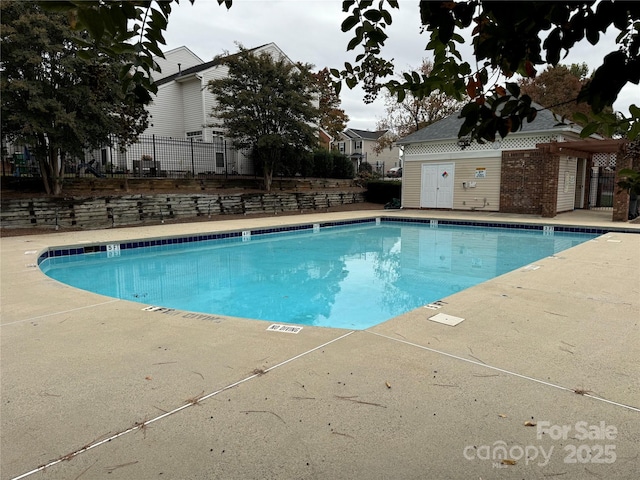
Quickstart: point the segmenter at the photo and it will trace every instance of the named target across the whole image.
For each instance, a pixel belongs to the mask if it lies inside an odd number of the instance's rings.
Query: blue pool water
[[[399,315],[594,238],[594,234],[556,232],[550,235],[540,231],[443,225],[433,228],[426,224],[383,222],[311,230],[253,236],[249,239],[238,238],[202,241],[186,244],[158,246],[48,258],[39,265],[45,274],[65,284],[104,295],[146,304],[196,312],[251,318],[277,322],[354,329],[365,329]]]

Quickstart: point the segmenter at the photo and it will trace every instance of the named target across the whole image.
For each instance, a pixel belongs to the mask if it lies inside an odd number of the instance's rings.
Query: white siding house
[[[210,126],[216,122],[210,115],[215,104],[215,98],[207,89],[208,81],[226,77],[229,68],[221,63],[219,58],[204,63],[184,46],[165,53],[165,59],[156,59],[162,69],[161,78],[157,79],[158,91],[148,109],[150,116],[150,125],[143,135],[157,135],[175,138],[192,138],[208,142],[221,133],[220,129]],[[278,59],[286,56],[273,42],[250,50],[257,55],[268,53]]]
[[[211,115],[216,99],[207,89],[208,81],[226,77],[228,73],[228,67],[222,64],[219,57],[205,63],[185,46],[166,52],[164,59],[159,58],[155,59],[163,71],[156,80],[158,91],[151,104],[147,107],[150,114],[150,125],[143,135],[148,136],[169,137],[175,139],[191,139],[202,142],[220,141],[225,136],[222,128]],[[267,53],[276,59],[288,58],[273,42],[250,50],[255,55]],[[235,161],[233,171],[240,174],[252,174],[250,161]]]
[[[343,132],[341,132],[339,138],[333,141],[333,147],[348,157],[352,159],[356,173],[361,163],[366,162],[370,164],[382,174],[391,167],[399,166],[399,148],[394,145],[380,153],[374,152],[379,138],[387,134],[388,130],[374,131],[368,131],[348,128]]]

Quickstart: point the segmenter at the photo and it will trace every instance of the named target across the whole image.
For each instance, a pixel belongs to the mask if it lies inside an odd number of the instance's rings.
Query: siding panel
[[[574,210],[575,201],[576,177],[577,173],[577,159],[572,157],[561,157],[559,163],[558,193],[557,200],[557,213]]]
[[[180,86],[174,82],[159,87],[158,94],[147,108],[151,115],[149,128],[144,133],[144,135],[154,135],[182,138],[184,135],[184,126],[182,114],[183,110],[182,97],[180,90]]]
[[[402,206],[405,208],[420,208],[421,180],[421,168],[422,162],[413,162],[405,161],[403,166],[402,189]]]
[[[501,165],[501,157],[493,158],[455,160],[454,210],[475,210],[479,209],[489,211],[499,211],[500,189]],[[485,178],[476,178],[476,170],[485,172]],[[464,188],[463,182],[467,182],[467,188]],[[475,182],[475,188],[471,187],[472,182]]]
[[[209,81],[225,78],[228,76],[228,66],[221,65],[203,72],[203,78],[202,82],[206,89],[203,96],[204,98],[204,117],[207,124],[214,124],[217,120],[211,116],[213,109],[216,104],[216,100],[215,97],[206,87]],[[205,140],[209,141],[211,134],[207,133],[205,137]],[[211,128],[207,128],[207,132],[211,132]]]
[[[192,80],[181,83],[182,89],[184,126],[181,137],[185,136],[184,132],[202,130],[204,121],[202,100],[201,79],[195,78]]]

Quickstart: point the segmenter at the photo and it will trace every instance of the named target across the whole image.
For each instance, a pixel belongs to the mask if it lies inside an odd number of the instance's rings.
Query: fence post
[[[115,168],[113,156],[113,151],[112,147],[113,143],[113,137],[112,137],[109,143],[109,153],[111,168],[111,177],[113,178],[115,174]]]
[[[190,140],[191,155],[192,167],[192,175],[194,179],[195,177],[195,173],[194,156],[193,141],[193,137],[191,137]]]
[[[157,168],[156,149],[155,134],[153,134],[152,137],[153,155],[154,169],[155,167],[156,174],[157,176]]]

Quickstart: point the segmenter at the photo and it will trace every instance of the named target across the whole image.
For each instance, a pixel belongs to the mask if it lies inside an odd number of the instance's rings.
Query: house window
[[[338,145],[339,150],[341,153],[345,153],[345,142],[339,142]]]
[[[186,132],[186,138],[191,139],[195,141],[203,141],[203,134],[202,130],[197,130],[199,131],[194,131]]]
[[[362,141],[356,141],[355,144],[355,148],[356,150],[361,149],[362,149]]]

